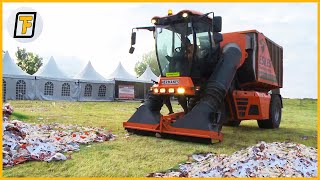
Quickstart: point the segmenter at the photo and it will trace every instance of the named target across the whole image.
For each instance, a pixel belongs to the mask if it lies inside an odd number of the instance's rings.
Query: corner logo
[[[37,39],[41,34],[43,27],[43,22],[42,18],[39,13],[35,10],[31,8],[27,7],[22,7],[12,11],[12,12],[7,21],[7,29],[11,38],[12,38],[17,41],[23,43],[28,43],[33,41]]]
[[[36,24],[36,18],[37,12],[18,12],[16,15],[15,25],[14,30],[14,38],[30,38],[34,37],[35,28]]]

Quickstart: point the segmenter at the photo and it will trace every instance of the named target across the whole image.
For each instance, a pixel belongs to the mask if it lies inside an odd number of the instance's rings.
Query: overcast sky
[[[122,3],[118,4],[112,3],[34,3],[3,3],[3,50],[8,50],[12,58],[18,46],[38,54],[46,59],[51,56],[55,57],[58,64],[67,74],[74,74],[80,71],[86,63],[90,60],[95,69],[104,76],[111,74],[120,61],[130,74],[134,74],[134,64],[140,59],[142,54],[155,48],[152,34],[148,32],[138,32],[136,50],[133,56],[129,54],[131,28],[138,26],[151,26],[150,19],[156,15],[162,16],[167,14],[167,9],[172,9],[174,13],[184,9],[191,9],[203,12],[215,11],[215,15],[223,16],[223,32],[227,32],[253,29],[257,29],[284,48],[284,86],[282,93],[284,97],[296,98],[310,97],[317,98],[317,3],[311,3],[186,3],[160,3],[136,4]],[[43,20],[43,31],[38,39],[30,43],[19,43],[9,36],[7,29],[7,21],[12,11],[20,7],[30,7],[36,10],[41,16]]]

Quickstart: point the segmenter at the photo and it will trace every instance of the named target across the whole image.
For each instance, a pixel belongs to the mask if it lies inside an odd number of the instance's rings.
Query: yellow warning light
[[[171,9],[168,10],[168,15],[172,15],[173,13]]]

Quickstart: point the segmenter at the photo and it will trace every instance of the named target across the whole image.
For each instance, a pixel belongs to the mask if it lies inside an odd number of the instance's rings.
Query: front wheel
[[[282,110],[281,99],[280,95],[272,95],[270,105],[269,115],[269,119],[265,120],[257,120],[259,128],[270,129],[272,129],[279,128],[281,120]]]

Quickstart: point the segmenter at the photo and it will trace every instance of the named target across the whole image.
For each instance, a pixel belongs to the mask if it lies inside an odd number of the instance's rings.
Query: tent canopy
[[[149,66],[148,65],[145,71],[138,79],[141,80],[149,82],[153,82],[151,80],[157,81],[158,79],[158,77],[154,74]]]
[[[53,57],[51,56],[48,62],[37,71],[34,75],[37,76],[47,77],[54,78],[67,78],[67,77],[58,67]]]
[[[86,80],[93,81],[107,81],[107,79],[106,79],[95,70],[92,65],[90,61],[88,63],[83,70],[74,77],[74,79]]]
[[[10,56],[8,51],[7,50],[3,56],[3,75],[7,75],[22,76],[30,76],[30,75],[23,71],[13,60]]]
[[[121,62],[120,62],[115,71],[110,75],[109,76],[108,78],[117,80],[122,81],[129,81],[133,82],[131,81],[137,82],[135,81],[139,82],[139,80],[134,76],[127,72],[122,65]]]

